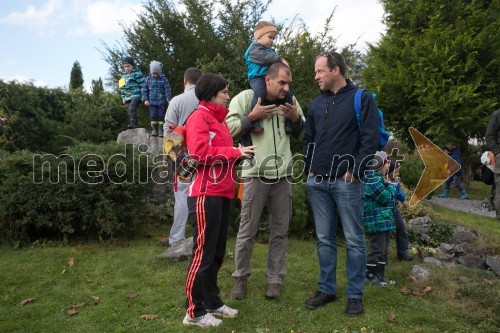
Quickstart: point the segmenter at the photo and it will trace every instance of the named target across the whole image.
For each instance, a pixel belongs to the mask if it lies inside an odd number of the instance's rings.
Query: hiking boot
[[[442,193],[438,194],[437,197],[442,198],[447,198],[449,193],[449,189],[444,189]]]
[[[464,200],[468,199],[468,195],[464,189],[461,193],[461,195],[459,199]]]
[[[251,128],[251,132],[257,133],[261,133],[264,132],[264,128],[261,125],[259,120],[258,120],[253,123],[253,127]]]
[[[377,265],[369,264],[367,264],[366,278],[366,282],[370,282],[372,285],[382,287],[386,287],[387,285],[386,281],[381,281],[377,275],[378,273],[378,269]]]
[[[362,299],[358,298],[348,298],[345,314],[349,316],[359,316],[363,314],[364,312],[362,303]]]
[[[231,308],[225,305],[213,310],[207,309],[207,312],[213,315],[213,316],[217,316],[227,318],[233,318],[237,316],[238,314],[238,310]]]
[[[158,124],[153,124],[151,125],[152,129],[151,136],[156,137],[158,134]]]
[[[415,257],[407,252],[404,253],[398,254],[398,259],[401,261],[412,261],[414,258]]]
[[[377,270],[376,275],[379,280],[387,285],[394,285],[397,283],[393,280],[387,279],[385,276],[385,272],[386,262],[378,262],[377,265]]]
[[[235,283],[231,292],[231,296],[233,299],[240,300],[244,299],[246,295],[247,287],[247,279],[245,278],[235,278]]]
[[[192,318],[187,314],[185,316],[183,320],[183,324],[185,325],[189,325],[202,327],[206,327],[219,326],[222,322],[222,320],[215,318],[212,314],[208,313],[200,317]]]
[[[268,283],[267,285],[265,297],[269,299],[277,299],[281,296],[280,295],[281,284],[275,283]]]
[[[317,291],[315,295],[312,297],[306,300],[304,304],[306,308],[313,310],[326,304],[332,302],[336,300],[336,296],[335,294],[331,295],[324,294],[319,291]]]

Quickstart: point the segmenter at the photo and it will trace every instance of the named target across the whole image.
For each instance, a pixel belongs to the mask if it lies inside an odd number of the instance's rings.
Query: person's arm
[[[393,185],[380,180],[375,182],[367,182],[365,185],[365,196],[368,197],[384,206],[390,206],[394,201],[394,197],[396,189],[394,185]]]
[[[305,164],[305,169],[306,173],[309,173],[313,155],[314,147],[315,132],[315,128],[314,121],[312,116],[314,107],[312,102],[309,104],[307,120],[304,125],[303,151],[304,160]]]
[[[368,156],[375,154],[377,150],[380,137],[378,112],[374,101],[372,97],[368,92],[364,91],[361,100],[361,113],[360,120],[361,126],[359,139],[360,143],[358,154],[355,158],[355,165],[353,170],[353,174],[355,177],[362,178],[366,167],[366,163],[368,163],[370,159]],[[361,165],[363,161],[365,165]]]
[[[206,165],[210,165],[217,162],[228,163],[237,159],[243,155],[238,148],[232,147],[214,147],[210,144],[209,123],[202,112],[195,111],[188,119],[186,125],[186,145],[188,149],[190,157],[199,162]]]
[[[257,64],[266,65],[281,61],[281,57],[272,49],[267,49],[258,43],[253,43],[250,49],[248,54],[250,61]]]
[[[485,136],[486,143],[494,155],[496,157],[500,152],[500,139],[498,136],[499,129],[498,118],[497,116],[498,112],[494,112],[491,116],[488,124]]]
[[[172,99],[172,97],[171,88],[168,80],[164,75],[165,89],[165,95],[168,103],[169,101],[169,104]]]
[[[150,81],[149,75],[145,80],[141,90],[142,94],[142,99],[145,103],[145,106],[147,101],[149,104],[149,79]]]

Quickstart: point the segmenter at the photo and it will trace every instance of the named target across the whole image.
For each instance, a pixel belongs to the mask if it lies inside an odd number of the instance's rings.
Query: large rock
[[[166,250],[165,252],[157,256],[157,258],[164,259],[171,261],[178,261],[190,257],[192,253],[193,249],[193,239],[191,236],[190,238],[177,242]]]
[[[456,244],[466,243],[470,243],[474,242],[477,238],[478,236],[472,231],[462,226],[459,226],[454,229],[452,236],[452,242]]]
[[[494,257],[490,256],[486,256],[486,265],[496,274],[494,275],[500,276],[500,258],[496,256]]]
[[[415,277],[418,281],[423,282],[428,280],[430,276],[431,271],[430,270],[418,265],[414,265],[413,269],[412,270],[411,275]]]
[[[120,132],[117,139],[117,143],[125,143],[127,142],[136,145],[140,152],[146,152],[152,156],[152,157],[162,155],[162,148],[163,138],[150,136],[150,133],[144,128],[137,128],[135,129],[130,129]]]
[[[416,234],[420,239],[420,240],[424,241],[428,238],[429,226],[430,219],[427,215],[423,217],[419,217],[412,219],[408,221],[408,228],[415,232]]]
[[[485,258],[477,254],[467,254],[457,259],[457,262],[462,265],[466,266],[467,268],[484,269],[484,266],[486,262]]]

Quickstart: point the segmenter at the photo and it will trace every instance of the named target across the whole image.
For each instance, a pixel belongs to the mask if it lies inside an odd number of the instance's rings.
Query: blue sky
[[[76,59],[81,64],[86,88],[90,85],[91,81],[100,77],[104,80],[107,75],[108,65],[103,60],[98,48],[103,49],[101,40],[111,46],[123,37],[122,30],[119,22],[132,23],[136,16],[142,9],[142,1],[121,0],[3,0],[0,9],[0,44],[2,48],[0,55],[0,79],[7,81],[15,80],[22,81],[30,81],[39,86],[67,88],[73,63]],[[328,14],[336,7],[334,18],[334,35],[340,36],[338,46],[353,42],[360,36],[359,49],[364,49],[367,42],[377,42],[385,28],[381,22],[383,14],[382,6],[375,0],[335,0],[331,1],[319,0],[274,0],[264,18],[270,20],[271,16],[281,21],[286,19],[291,20],[297,13],[314,33],[321,29]]]

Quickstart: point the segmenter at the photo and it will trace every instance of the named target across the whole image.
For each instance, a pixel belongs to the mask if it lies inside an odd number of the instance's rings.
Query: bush
[[[120,145],[113,143],[98,145],[78,143],[59,156],[39,155],[25,151],[21,151],[7,155],[0,163],[0,234],[3,239],[10,241],[14,240],[31,242],[33,238],[45,236],[57,236],[65,238],[69,235],[80,235],[88,237],[110,238],[119,233],[123,233],[132,229],[138,224],[140,215],[145,214],[146,201],[151,192],[152,184],[148,167],[149,159],[134,151],[133,145]]]

